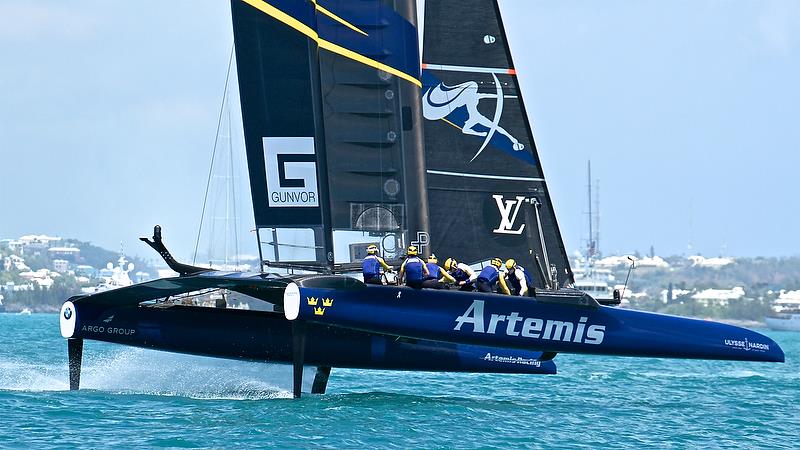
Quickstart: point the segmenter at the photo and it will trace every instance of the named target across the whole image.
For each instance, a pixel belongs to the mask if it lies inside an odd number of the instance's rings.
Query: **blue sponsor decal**
[[[476,146],[475,154],[469,162],[473,161],[483,152],[486,147],[490,146],[531,165],[536,165],[535,159],[526,145],[500,125],[504,106],[504,96],[502,86],[496,75],[492,73],[495,89],[492,93],[479,92],[479,84],[474,81],[468,81],[452,86],[446,85],[426,69],[423,74],[423,115],[428,120],[444,120],[460,130],[462,134],[476,136],[476,142],[483,142]],[[495,99],[495,112],[493,118],[486,117],[478,109],[478,104],[485,99]]]

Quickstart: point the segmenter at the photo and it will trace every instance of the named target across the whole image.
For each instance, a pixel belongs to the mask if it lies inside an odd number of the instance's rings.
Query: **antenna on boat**
[[[622,293],[620,297],[620,301],[624,296],[625,290],[626,290],[629,279],[631,272],[635,267],[635,259],[629,255],[627,259],[631,261],[623,288]]]

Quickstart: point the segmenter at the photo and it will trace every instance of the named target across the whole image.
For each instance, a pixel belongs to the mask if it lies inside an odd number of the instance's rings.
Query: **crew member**
[[[532,280],[527,271],[512,258],[507,260],[505,264],[507,271],[507,276],[508,286],[512,293],[512,295],[523,296],[527,296],[529,292],[529,287],[532,286]]]
[[[456,284],[459,288],[459,290],[466,291],[473,291],[475,288],[474,283],[477,278],[477,274],[472,269],[469,265],[463,263],[459,263],[453,258],[449,258],[445,261],[444,268],[454,279]]]
[[[497,285],[499,284],[498,291],[507,295],[510,295],[505,279],[505,274],[500,272],[500,267],[504,264],[500,258],[493,258],[490,265],[484,267],[477,277],[476,289],[480,292],[494,292]]]
[[[417,247],[412,245],[408,247],[407,256],[400,268],[398,276],[398,285],[404,282],[408,286],[417,289],[422,289],[424,280],[430,275],[428,269],[424,262],[418,257],[418,252]]]
[[[387,272],[391,273],[394,270],[383,259],[377,255],[378,249],[377,245],[372,244],[367,247],[367,254],[362,263],[362,271],[364,282],[368,284],[373,284],[382,285],[383,283],[380,269],[382,268]]]
[[[438,258],[433,254],[428,257],[426,265],[429,274],[423,283],[423,288],[442,289],[446,288],[445,283],[454,283],[455,279],[438,265]]]

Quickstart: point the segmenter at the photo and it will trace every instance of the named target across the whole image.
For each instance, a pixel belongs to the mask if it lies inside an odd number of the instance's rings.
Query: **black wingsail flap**
[[[437,0],[426,2],[423,56],[423,106],[432,249],[440,255],[452,256],[469,263],[484,261],[491,257],[514,258],[536,277],[538,286],[547,285],[542,273],[548,273],[547,262],[556,266],[559,284],[572,281],[572,274],[525,111],[513,63],[496,0]],[[537,255],[543,270],[538,270]],[[548,253],[542,251],[542,241]]]
[[[422,132],[420,96],[420,65],[415,0],[345,0],[318,2],[318,6],[324,6],[328,13],[318,15],[319,34],[358,53],[355,57],[332,51],[320,52],[321,81],[334,239],[338,247],[343,243],[351,245],[349,254],[338,252],[336,262],[351,262],[362,257],[355,248],[365,248],[367,243],[377,243],[385,256],[396,256],[418,233],[427,231],[427,207],[424,186],[424,156],[422,152]]]
[[[259,240],[269,242],[262,256],[271,261],[313,261],[327,265],[352,259],[342,250],[343,257],[334,256],[335,231],[343,231],[353,257],[353,242],[379,242],[390,250],[406,244],[419,232],[427,231],[424,160],[422,152],[422,124],[414,117],[421,117],[419,52],[415,0],[384,1],[380,0],[232,0],[234,32],[245,136],[257,229],[266,231]]]

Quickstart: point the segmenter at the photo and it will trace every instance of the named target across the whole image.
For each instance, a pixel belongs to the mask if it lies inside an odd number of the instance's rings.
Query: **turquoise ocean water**
[[[185,356],[91,342],[85,343],[82,388],[80,392],[68,392],[66,346],[58,331],[58,315],[30,315],[0,314],[0,447],[35,448],[249,447],[410,448],[595,448],[800,448],[800,333],[766,332],[782,346],[788,358],[785,364],[621,358],[560,355],[556,358],[560,374],[553,376],[443,374],[333,370],[327,395],[291,399],[289,367]]]

